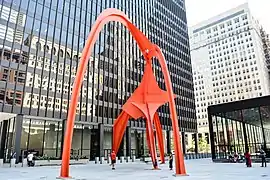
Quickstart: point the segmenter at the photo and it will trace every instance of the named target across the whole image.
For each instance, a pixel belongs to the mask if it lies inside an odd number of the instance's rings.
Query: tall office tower
[[[188,147],[193,147],[192,143],[188,139],[188,135],[190,135],[197,132],[197,125],[195,109],[195,103],[194,94],[191,62],[189,48],[188,30],[186,20],[185,1],[181,0],[165,1],[161,0],[154,1],[154,10],[150,20],[150,30],[151,34],[149,34],[151,41],[159,45],[162,49],[168,64],[168,66],[173,84],[174,91],[178,96],[176,99],[177,109],[182,135],[182,143],[186,145],[183,147],[184,151],[188,151]],[[167,124],[171,124],[169,117],[169,106],[165,106],[159,110],[164,117],[166,117]],[[161,69],[156,62],[156,73],[158,77],[162,77],[161,73]],[[160,86],[165,88],[164,81],[160,81]]]
[[[263,45],[263,49],[264,53],[267,66],[267,67],[269,71],[269,77],[270,75],[270,37],[269,33],[267,33],[262,27],[260,31],[261,32],[261,36]],[[269,79],[270,81],[270,78]]]
[[[196,132],[195,105],[192,80],[191,62],[189,52],[185,6],[183,0],[171,0],[165,1],[155,0],[28,0],[0,0],[1,7],[0,12],[0,42],[1,52],[0,67],[2,71],[0,75],[0,111],[10,113],[11,119],[0,119],[1,129],[1,141],[0,157],[8,160],[9,152],[14,150],[19,154],[24,150],[35,150],[39,157],[44,155],[60,158],[62,149],[65,127],[74,79],[83,47],[93,24],[100,13],[106,8],[117,8],[124,12],[131,20],[151,40],[162,48],[168,63],[174,90],[178,97],[176,101],[181,131],[192,133]],[[138,47],[128,31],[121,23],[111,22],[104,26],[96,43],[85,74],[78,104],[72,144],[72,155],[93,159],[98,156],[105,157],[110,153],[112,142],[112,125],[114,120],[120,113],[122,106],[141,81],[144,69],[144,61]],[[142,156],[148,153],[145,130],[145,123],[143,119],[129,121],[127,129],[119,151],[119,156]],[[171,133],[172,129],[168,106],[164,106],[159,109],[164,136],[166,151],[171,151]],[[165,88],[164,82],[159,65],[155,62],[154,66],[157,80],[161,88]]]
[[[204,133],[208,138],[208,126],[207,107],[211,105],[235,101],[268,95],[270,91],[269,79],[260,31],[260,27],[258,23],[252,16],[247,3],[237,7],[196,25],[190,29],[191,56],[192,60],[193,73],[195,92],[196,110],[199,132]]]

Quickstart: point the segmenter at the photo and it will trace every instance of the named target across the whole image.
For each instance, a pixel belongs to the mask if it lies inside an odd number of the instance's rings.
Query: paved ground
[[[143,163],[118,164],[116,170],[112,172],[108,165],[97,165],[93,164],[83,165],[71,166],[71,175],[74,179],[79,180],[156,180],[160,179],[167,180],[179,179],[184,180],[261,180],[270,180],[270,172],[269,167],[265,168],[261,168],[259,164],[253,164],[253,168],[247,168],[242,164],[217,164],[213,163],[208,159],[201,160],[187,160],[186,165],[189,176],[183,177],[173,177],[173,171],[169,171],[166,164],[161,166],[162,170],[155,170],[157,171],[150,170],[152,165]],[[59,171],[60,167],[35,167],[33,168],[22,167],[18,168],[0,168],[0,179],[7,180],[54,180],[59,175]]]

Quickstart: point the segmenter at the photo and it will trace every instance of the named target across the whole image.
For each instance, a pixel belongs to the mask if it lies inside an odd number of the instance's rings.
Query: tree
[[[209,152],[210,148],[209,144],[207,143],[206,139],[202,138],[199,138],[198,147],[199,148],[199,152]]]

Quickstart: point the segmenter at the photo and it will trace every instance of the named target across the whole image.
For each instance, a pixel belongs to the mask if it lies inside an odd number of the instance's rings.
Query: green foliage
[[[205,138],[199,138],[198,146],[199,150],[199,152],[209,152],[210,150],[210,146],[207,142]]]

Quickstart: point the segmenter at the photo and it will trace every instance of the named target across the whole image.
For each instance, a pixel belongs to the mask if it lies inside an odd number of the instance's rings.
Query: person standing
[[[248,149],[244,155],[246,160],[246,166],[248,167],[252,167],[251,162],[251,153],[250,155],[249,151]]]
[[[29,152],[27,158],[28,167],[34,166],[34,156],[32,152]]]
[[[260,167],[267,167],[266,156],[266,154],[264,150],[263,149],[262,147],[260,150],[260,155],[262,162],[262,166]]]
[[[112,170],[115,170],[116,156],[116,155],[115,151],[112,151],[111,156],[111,162]]]
[[[173,167],[173,158],[172,153],[170,153],[169,158],[169,167],[171,171]]]

